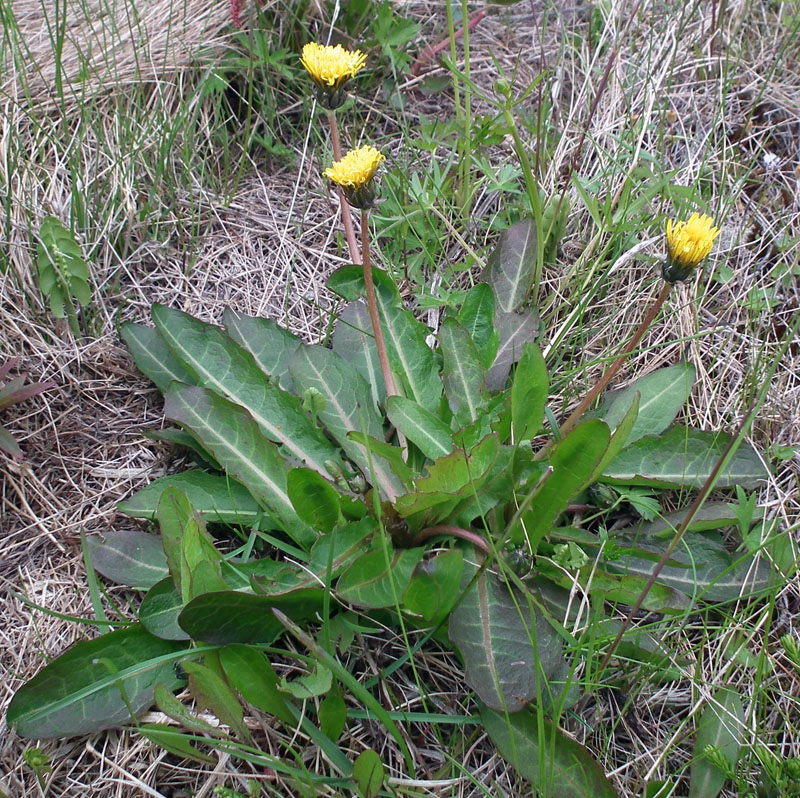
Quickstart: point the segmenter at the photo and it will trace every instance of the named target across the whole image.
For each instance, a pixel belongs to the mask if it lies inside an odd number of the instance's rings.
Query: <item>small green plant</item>
[[[59,319],[67,318],[74,335],[80,335],[81,331],[78,319],[78,306],[85,307],[91,302],[91,290],[89,284],[89,269],[83,258],[81,250],[72,233],[56,217],[48,216],[41,221],[37,251],[37,268],[39,287],[48,301],[52,314]]]
[[[378,623],[397,629],[408,649],[382,675],[408,665],[422,697],[428,689],[413,660],[422,645],[443,646],[459,654],[478,709],[462,721],[482,725],[497,749],[538,792],[611,798],[616,792],[589,750],[560,729],[565,713],[607,679],[659,679],[682,659],[669,645],[671,625],[697,611],[760,595],[786,576],[759,552],[772,550],[778,531],[748,537],[764,514],[746,494],[769,475],[761,457],[743,438],[754,409],[734,435],[705,431],[676,421],[696,380],[693,365],[681,361],[644,375],[619,393],[602,393],[668,300],[674,281],[692,279],[719,232],[705,214],[667,225],[664,286],[644,322],[572,414],[559,424],[547,365],[537,342],[544,331],[534,299],[543,265],[563,234],[569,209],[563,195],[544,202],[529,166],[523,169],[533,212],[501,233],[474,285],[449,301],[438,329],[429,329],[407,309],[392,276],[372,265],[369,218],[382,154],[369,145],[337,157],[325,174],[336,184],[343,207],[360,212],[360,248],[352,218],[343,214],[354,264],[334,271],[327,286],[343,300],[329,345],[307,345],[271,320],[226,311],[221,328],[157,303],[151,308],[152,325],[126,323],[121,332],[138,366],[165,395],[165,416],[180,427],[167,435],[188,444],[207,466],[160,478],[120,505],[122,513],[158,523],[158,534],[123,529],[87,542],[87,555],[99,574],[145,592],[135,621],[68,650],[15,693],[7,720],[24,737],[60,737],[126,724],[171,753],[208,763],[204,743],[272,769],[306,795],[320,782],[376,796],[392,770],[375,751],[345,752],[335,744],[355,711],[383,725],[406,778],[418,778],[404,726],[432,715],[386,704],[348,668],[347,647],[354,633]],[[718,691],[699,723],[695,781],[712,798],[735,766],[740,729],[722,734],[719,707],[739,719],[742,698],[728,689]],[[363,67],[363,54],[313,45],[302,54],[334,136],[345,85]],[[310,774],[305,765],[258,749],[258,735],[246,722],[245,706],[315,743],[333,775]],[[237,528],[244,542],[229,552],[210,532],[221,526]],[[224,726],[209,724],[174,694],[183,688]],[[173,723],[138,724],[136,716],[154,703]],[[734,503],[706,501],[713,488],[740,490]],[[656,614],[646,629],[628,629],[638,609]],[[681,508],[666,513],[661,494],[678,490]],[[738,551],[721,540],[721,529],[749,544]],[[278,659],[293,665],[291,678],[273,667]]]
[[[41,393],[55,386],[53,382],[25,384],[25,376],[19,376],[10,380],[0,387],[0,411]],[[16,459],[21,460],[23,456],[21,449],[9,431],[0,425],[0,450]],[[13,358],[0,365],[0,383],[6,379],[10,371],[18,365],[20,358]]]

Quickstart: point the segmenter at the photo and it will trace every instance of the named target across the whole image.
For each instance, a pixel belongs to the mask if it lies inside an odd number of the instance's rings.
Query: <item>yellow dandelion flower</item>
[[[363,209],[370,207],[374,200],[374,191],[372,182],[379,166],[385,158],[378,150],[371,146],[363,146],[357,149],[349,151],[338,161],[334,162],[332,166],[324,171],[324,175],[342,188],[349,203],[355,207]]]
[[[668,220],[666,224],[666,241],[668,257],[664,269],[664,277],[670,282],[685,280],[702,261],[710,254],[714,242],[720,231],[714,224],[713,219],[705,214],[694,213],[687,221],[676,221]]]
[[[302,64],[318,88],[318,97],[331,111],[343,103],[345,95],[341,88],[363,68],[366,62],[366,55],[359,50],[349,52],[340,45],[330,46],[313,43],[307,43],[303,48],[301,59]]]

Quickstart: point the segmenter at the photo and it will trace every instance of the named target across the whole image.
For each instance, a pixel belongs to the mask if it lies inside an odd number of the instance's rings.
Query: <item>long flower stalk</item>
[[[385,341],[378,311],[372,271],[369,243],[368,211],[364,210],[361,215],[361,231],[363,262],[363,271],[367,304],[374,335],[379,362],[386,389],[387,396],[398,395],[398,391],[389,364]]]
[[[351,260],[354,264],[358,265],[362,263],[361,254],[357,243],[351,211],[343,190],[341,186],[337,186],[338,195],[340,201],[342,221]],[[342,151],[335,111],[330,111],[328,115],[334,160],[339,161],[342,157]]]

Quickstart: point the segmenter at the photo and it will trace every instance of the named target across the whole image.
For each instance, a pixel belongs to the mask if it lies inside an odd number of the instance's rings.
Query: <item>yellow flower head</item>
[[[378,150],[371,146],[363,146],[357,149],[349,151],[338,161],[334,162],[332,166],[324,171],[324,175],[342,188],[349,203],[357,208],[364,209],[370,207],[374,200],[374,190],[372,186],[372,182],[379,166],[385,158]]]
[[[318,88],[319,99],[329,108],[334,109],[344,102],[343,86],[363,68],[366,62],[366,55],[359,50],[354,52],[344,49],[341,45],[329,46],[308,42],[304,47],[301,59],[302,64]]]
[[[668,220],[666,224],[666,240],[668,256],[664,271],[665,279],[672,282],[686,279],[693,271],[710,253],[720,230],[714,226],[713,219],[707,215],[694,213],[688,220],[675,222]]]

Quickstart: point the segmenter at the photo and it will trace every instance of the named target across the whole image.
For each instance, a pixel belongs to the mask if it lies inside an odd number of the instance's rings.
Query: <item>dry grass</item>
[[[52,47],[37,4],[13,0],[19,38],[28,44],[27,61],[14,63],[10,39],[3,44],[0,137],[0,173],[13,198],[3,241],[9,267],[0,278],[0,356],[20,355],[32,379],[54,380],[58,387],[6,413],[3,420],[26,450],[23,465],[3,460],[0,572],[3,585],[56,612],[92,617],[78,536],[135,524],[117,513],[115,503],[176,465],[172,450],[141,435],[162,422],[159,394],[137,372],[116,333],[117,318],[142,320],[155,300],[214,321],[225,306],[278,318],[309,340],[321,336],[334,301],[320,285],[336,265],[337,209],[325,195],[312,149],[296,147],[296,170],[264,171],[262,165],[247,162],[244,179],[230,203],[198,180],[182,189],[157,213],[158,237],[136,211],[149,179],[126,168],[131,135],[114,122],[120,94],[141,83],[157,118],[175,114],[190,94],[199,55],[225,46],[227,3],[138,2],[134,21],[128,3],[70,5],[61,72],[68,90],[58,97]],[[630,170],[648,154],[681,186],[699,183],[724,228],[711,267],[695,288],[680,287],[625,373],[626,379],[687,356],[699,371],[687,416],[707,429],[734,428],[799,306],[800,201],[798,131],[800,80],[789,25],[789,6],[732,1],[711,49],[711,7],[677,10],[647,1],[623,36],[609,84],[592,119],[576,174],[597,184],[596,199],[615,198],[612,210],[624,209],[623,187]],[[611,3],[599,47],[571,43],[573,31],[587,31],[584,6],[552,10],[542,35],[542,6],[525,2],[483,21],[472,36],[472,76],[489,90],[501,64],[524,87],[546,66],[552,70],[545,125],[558,132],[543,184],[547,191],[561,188],[581,137],[614,37],[629,22],[623,7]],[[624,797],[638,795],[645,780],[671,775],[692,756],[685,739],[693,714],[720,679],[740,686],[747,701],[758,689],[746,668],[728,670],[718,645],[697,648],[691,628],[677,644],[695,664],[695,683],[644,687],[626,707],[597,704],[572,731],[594,746]],[[658,289],[654,276],[660,228],[639,211],[631,232],[642,244],[634,260],[622,253],[576,324],[570,313],[595,260],[613,243],[608,224],[596,225],[575,195],[559,265],[546,273],[545,316],[549,331],[563,331],[576,350],[555,369],[556,378],[599,356],[632,332]],[[207,769],[175,760],[127,732],[42,744],[53,764],[47,796],[206,796],[219,784],[244,790],[246,779],[260,780],[267,795],[289,795],[275,778],[224,756]],[[95,335],[78,343],[45,313],[33,276],[30,232],[46,212],[68,220],[75,189],[92,198],[83,245],[93,264]],[[789,583],[779,596],[770,629],[760,608],[738,620],[753,631],[753,648],[774,658],[772,709],[752,722],[752,735],[782,756],[800,755],[797,728],[798,678],[776,648],[777,634],[798,634],[799,589]],[[88,630],[24,607],[6,594],[2,632],[3,708],[21,683]],[[781,365],[752,436],[758,447],[800,445],[800,346],[795,342]],[[523,795],[524,790],[484,739],[464,733],[460,745],[450,744],[466,770],[492,795]],[[797,455],[764,486],[759,499],[789,529],[799,524]],[[431,653],[419,664],[442,711],[459,712],[465,701],[460,670],[451,659]],[[30,744],[3,730],[0,786],[10,797],[41,794],[20,753]],[[414,743],[420,778],[434,779],[445,762],[430,729],[420,729]],[[372,676],[404,646],[387,631],[362,651],[361,672]],[[404,144],[380,96],[360,102],[365,114],[392,136],[391,154],[402,163]],[[379,727],[354,723],[342,745],[357,751],[368,745],[395,760]],[[69,138],[81,105],[82,73],[103,133]],[[416,15],[436,37],[444,27],[444,10],[437,4],[406,4],[397,13]],[[449,101],[408,92],[406,116],[450,112]],[[465,774],[418,793],[455,797],[481,794]],[[565,409],[599,372],[598,366],[567,380],[560,398]],[[401,670],[387,688],[414,707],[414,680]],[[134,132],[143,165],[159,145],[154,128]],[[500,200],[490,195],[479,200],[475,216],[490,217]],[[462,231],[470,247],[484,248],[483,233],[476,226]],[[281,751],[279,732],[265,729],[265,750]],[[465,254],[456,239],[444,243],[453,263]],[[514,159],[509,147],[491,153],[497,165]],[[731,273],[724,285],[711,278],[723,264]],[[763,297],[776,300],[772,310],[757,306]],[[651,213],[669,209],[655,196]],[[782,253],[773,246],[783,235],[789,243]],[[124,605],[124,590],[110,593]]]

